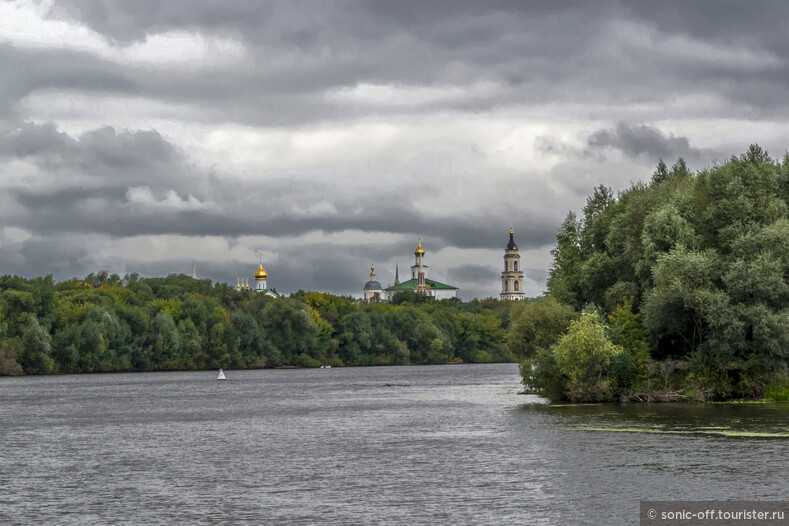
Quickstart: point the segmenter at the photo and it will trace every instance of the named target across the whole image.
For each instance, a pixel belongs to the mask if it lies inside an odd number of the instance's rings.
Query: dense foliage
[[[525,382],[535,388],[576,400],[605,399],[658,389],[671,390],[695,398],[755,397],[762,394],[786,392],[789,357],[789,155],[777,162],[756,145],[743,155],[693,174],[681,159],[670,170],[661,162],[649,184],[638,183],[617,195],[601,185],[588,199],[581,219],[570,213],[558,232],[548,284],[551,305],[532,309],[525,322],[519,309],[512,312],[511,348],[528,360],[522,367]],[[544,312],[552,309],[555,323],[538,346],[519,343],[517,332],[526,333],[528,325],[549,325]],[[561,310],[561,305],[590,312],[576,322]],[[586,374],[577,372],[578,363],[586,364]]]
[[[14,276],[0,276],[0,374],[32,374],[150,370],[183,370],[213,368],[253,368],[287,366],[417,364],[463,362],[513,361],[503,342],[508,324],[508,305],[492,300],[465,302],[455,301],[427,301],[415,295],[400,294],[392,304],[366,305],[349,298],[314,292],[300,292],[288,298],[274,298],[180,275],[144,279],[134,274],[121,277],[103,272],[78,280],[54,283],[50,277],[29,280]]]

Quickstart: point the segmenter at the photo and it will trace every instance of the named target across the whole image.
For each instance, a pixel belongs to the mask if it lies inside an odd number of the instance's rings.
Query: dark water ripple
[[[616,405],[553,408],[534,396],[519,396],[517,368],[511,364],[468,366],[394,367],[318,370],[230,371],[227,382],[215,382],[215,373],[154,373],[16,378],[0,378],[0,524],[382,524],[636,524],[639,500],[789,499],[787,477],[789,440],[710,435],[709,430],[789,432],[789,410],[782,406]],[[582,430],[614,427],[619,429],[686,430],[701,433],[676,435]]]

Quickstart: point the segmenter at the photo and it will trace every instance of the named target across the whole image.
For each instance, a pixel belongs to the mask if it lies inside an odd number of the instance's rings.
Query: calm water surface
[[[288,370],[229,371],[227,382],[216,382],[216,372],[156,373],[0,378],[0,524],[292,524],[638,524],[638,500],[789,499],[789,407],[785,405],[642,405],[550,406],[538,397],[521,395],[517,367],[511,364]],[[722,436],[721,432],[773,433],[774,437]]]

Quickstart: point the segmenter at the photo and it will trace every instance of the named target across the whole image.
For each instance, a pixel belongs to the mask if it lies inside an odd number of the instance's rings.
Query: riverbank
[[[454,361],[446,363],[422,364],[378,365],[330,365],[324,366],[320,365],[312,366],[282,365],[275,367],[243,368],[234,368],[222,367],[225,372],[265,370],[298,370],[321,369],[358,369],[388,367],[419,367],[424,366],[428,367],[449,366],[480,365],[515,364],[512,362],[489,362],[485,364],[477,364]],[[79,372],[52,372],[44,374],[25,374],[21,369],[18,373],[12,374],[0,374],[0,378],[54,376],[87,375],[126,374],[160,373],[164,372],[175,373],[200,372],[214,372],[219,368],[204,368],[202,369],[157,369],[142,371],[130,369],[126,370]]]

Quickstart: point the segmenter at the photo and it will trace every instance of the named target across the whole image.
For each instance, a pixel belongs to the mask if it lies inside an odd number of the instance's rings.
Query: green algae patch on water
[[[766,438],[789,438],[789,432],[772,433],[764,432],[733,431],[719,431],[713,433],[729,437],[739,437]]]
[[[657,434],[687,434],[687,431],[671,430],[652,428],[628,428],[606,427],[582,426],[560,426],[556,427],[551,427],[547,429],[574,431],[608,432],[638,433]]]
[[[682,435],[705,435],[720,436],[736,438],[776,438],[789,439],[789,431],[777,432],[739,431],[724,428],[716,429],[705,428],[678,430],[647,428],[630,428],[608,427],[582,426],[560,426],[548,428],[551,429],[573,431],[610,432],[653,434]]]
[[[722,405],[750,405],[748,404],[757,405],[776,404],[782,402],[777,402],[773,400],[767,399],[762,399],[758,400],[739,400],[717,401],[713,401],[707,402],[711,404]]]
[[[547,404],[546,408],[547,407],[591,407],[597,405],[604,405],[601,403],[599,404]]]

